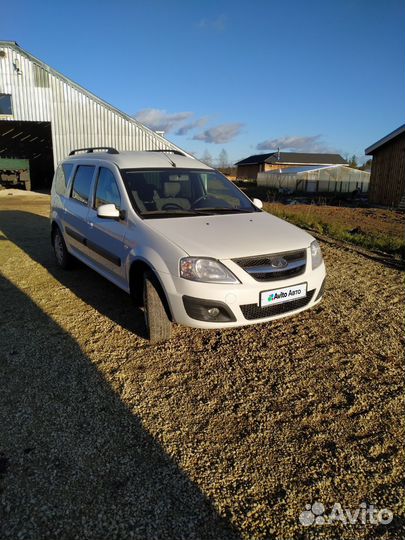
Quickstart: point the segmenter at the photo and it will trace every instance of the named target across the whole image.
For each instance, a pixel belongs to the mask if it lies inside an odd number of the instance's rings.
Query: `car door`
[[[105,270],[110,275],[113,280],[123,284],[126,278],[125,273],[125,261],[127,254],[127,249],[124,244],[124,239],[127,228],[126,214],[122,195],[113,169],[106,166],[100,166],[97,172],[97,176],[95,184],[93,200],[88,213],[88,238],[87,245],[89,249],[89,253],[93,260]],[[123,219],[101,218],[97,215],[97,208],[104,204],[114,204],[118,210],[122,211],[123,215]]]
[[[92,185],[96,168],[94,165],[78,165],[75,170],[69,195],[65,200],[64,213],[63,217],[65,238],[73,254],[87,258],[89,255],[89,251],[87,247],[88,227],[88,213],[89,209],[88,205],[92,190]]]

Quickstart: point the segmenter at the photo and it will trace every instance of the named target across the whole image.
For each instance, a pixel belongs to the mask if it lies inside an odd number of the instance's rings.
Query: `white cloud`
[[[148,108],[135,113],[134,118],[154,131],[172,132],[178,125],[187,120],[194,114],[190,112],[168,113],[167,111],[160,109]]]
[[[166,133],[174,132],[176,136],[185,136],[191,131],[203,128],[209,122],[209,116],[193,119],[194,113],[189,111],[173,113],[169,113],[164,109],[148,108],[139,111],[134,116],[134,118],[154,131],[163,131]],[[225,123],[207,129],[192,136],[193,140],[198,140],[210,143],[220,144],[229,142],[239,134],[243,126],[241,123]]]
[[[175,133],[175,135],[182,136],[186,135],[188,132],[197,128],[201,128],[205,126],[206,125],[208,121],[208,117],[202,117],[200,118],[187,124],[185,124],[179,127]]]
[[[323,140],[321,135],[315,135],[313,136],[287,136],[279,138],[268,139],[258,144],[256,148],[259,150],[277,150],[278,147],[282,151],[313,152],[333,152],[334,150],[328,147],[326,143]]]
[[[230,142],[233,139],[239,134],[244,124],[238,123],[229,123],[223,124],[210,128],[198,134],[194,135],[193,140],[200,140],[209,143],[213,143],[218,144]]]

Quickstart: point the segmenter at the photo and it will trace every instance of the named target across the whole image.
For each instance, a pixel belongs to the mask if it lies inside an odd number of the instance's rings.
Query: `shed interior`
[[[52,140],[51,122],[45,122],[20,121],[8,120],[0,120],[0,173],[3,178],[9,178],[10,174],[6,175],[6,171],[1,171],[1,158],[7,158],[7,167],[10,167],[10,160],[29,160],[29,173],[31,189],[35,190],[37,189],[46,190],[50,189],[54,172]],[[13,172],[9,169],[8,173]]]

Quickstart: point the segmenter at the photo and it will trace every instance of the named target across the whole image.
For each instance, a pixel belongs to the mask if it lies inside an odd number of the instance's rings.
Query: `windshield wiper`
[[[191,209],[187,210],[183,209],[174,209],[172,210],[163,211],[165,210],[159,210],[147,211],[140,214],[144,218],[167,217],[174,217],[195,216],[200,214],[196,211]]]
[[[207,208],[195,209],[195,211],[202,214],[207,213],[251,213],[256,211],[253,209],[242,209],[238,208],[222,207],[205,207]]]

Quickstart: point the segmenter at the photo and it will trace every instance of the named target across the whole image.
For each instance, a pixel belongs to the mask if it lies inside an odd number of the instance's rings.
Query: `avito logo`
[[[275,300],[287,297],[288,295],[288,294],[284,292],[280,292],[278,293],[273,293],[269,295],[268,300],[270,302],[274,300]]]

